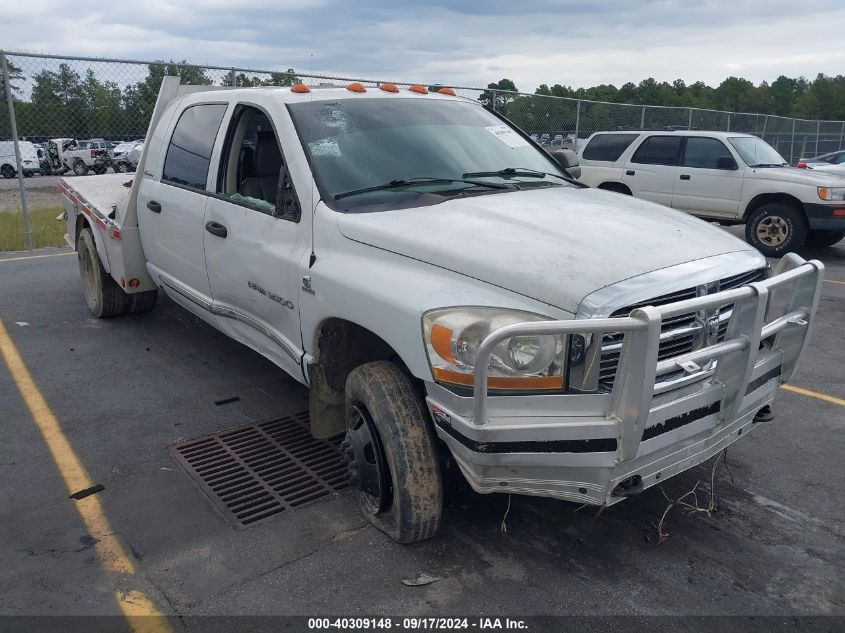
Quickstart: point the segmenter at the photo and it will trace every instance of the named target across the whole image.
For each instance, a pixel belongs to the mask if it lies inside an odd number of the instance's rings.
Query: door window
[[[163,181],[196,189],[204,190],[206,186],[211,153],[224,114],[227,108],[227,104],[204,104],[188,107],[179,118],[168,147],[162,179]]]
[[[217,193],[226,197],[229,201],[249,207],[264,213],[273,214],[275,210],[281,168],[283,163],[281,149],[270,121],[265,113],[253,107],[241,106],[233,118],[228,132],[221,163]]]
[[[593,137],[583,151],[583,159],[589,160],[615,162],[639,135],[637,134],[600,134]]]
[[[733,158],[726,146],[720,141],[714,138],[698,137],[688,137],[687,140],[683,164],[684,166],[694,168],[719,169],[719,159],[728,159],[729,162],[733,162]]]
[[[638,147],[631,160],[633,163],[675,166],[679,164],[680,149],[682,142],[682,137],[676,136],[650,136]]]

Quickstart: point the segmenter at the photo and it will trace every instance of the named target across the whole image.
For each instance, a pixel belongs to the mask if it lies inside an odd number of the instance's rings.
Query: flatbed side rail
[[[762,340],[771,340],[771,349],[781,353],[781,383],[790,379],[807,341],[812,320],[818,305],[825,267],[817,259],[808,262],[791,253],[782,258],[771,278],[738,288],[655,307],[649,306],[635,309],[626,317],[519,323],[500,328],[487,336],[479,347],[474,375],[473,424],[480,427],[487,424],[488,379],[490,371],[490,355],[497,344],[514,337],[521,336],[620,333],[624,335],[617,375],[606,416],[619,422],[622,437],[617,463],[631,458],[636,454],[649,415],[657,377],[672,372],[701,370],[703,366],[718,358],[712,380],[722,385],[719,422],[727,421],[738,413],[753,372]],[[662,319],[703,309],[720,307],[734,304],[724,340],[710,346],[657,362]],[[772,311],[771,291],[790,286],[791,290],[780,315],[766,314]]]

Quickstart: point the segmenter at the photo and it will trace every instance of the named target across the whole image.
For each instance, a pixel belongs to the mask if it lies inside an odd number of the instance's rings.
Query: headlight
[[[845,200],[845,187],[818,187],[818,195],[820,199],[828,201],[841,201]]]
[[[423,329],[426,348],[434,377],[437,381],[471,387],[479,348],[482,342],[489,334],[502,327],[516,323],[545,321],[550,319],[536,314],[513,310],[475,307],[435,309],[423,315]],[[500,342],[490,354],[489,389],[520,390],[549,389],[562,389],[564,380],[564,363],[565,337],[561,335],[515,336]]]

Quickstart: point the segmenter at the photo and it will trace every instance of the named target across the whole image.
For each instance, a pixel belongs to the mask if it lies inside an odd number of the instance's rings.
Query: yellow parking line
[[[840,398],[812,390],[787,384],[785,384],[780,387],[787,391],[806,396],[818,399],[823,401],[842,406],[845,406],[845,399]]]
[[[39,255],[16,257],[4,259],[0,259],[0,263],[16,261],[36,259],[54,257],[75,255],[75,252],[64,252],[62,253],[57,253],[51,254]]]
[[[824,279],[825,282],[841,285],[845,285],[845,281],[834,280],[828,279]]]
[[[55,416],[37,387],[4,325],[0,319],[0,352],[20,393],[58,468],[70,494],[95,485],[64,434]],[[97,541],[95,546],[104,566],[108,571],[131,575],[136,573],[135,567],[110,525],[97,496],[91,495],[73,503],[80,515],[89,533]],[[161,616],[160,612],[141,591],[133,590],[125,593],[120,592],[115,595],[121,610],[127,617],[138,616]],[[163,633],[171,630],[164,617],[130,619],[130,626],[137,631],[159,631]]]

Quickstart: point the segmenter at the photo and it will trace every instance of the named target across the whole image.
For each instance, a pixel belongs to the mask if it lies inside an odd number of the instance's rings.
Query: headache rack
[[[620,432],[619,460],[631,459],[637,453],[656,392],[666,393],[669,382],[660,383],[658,379],[681,372],[690,377],[709,378],[722,386],[719,416],[720,421],[730,420],[737,414],[748,389],[758,356],[764,352],[780,354],[779,379],[782,384],[790,378],[807,340],[811,320],[817,308],[825,266],[816,260],[808,262],[791,253],[782,258],[773,277],[709,294],[677,299],[665,304],[634,307],[629,316],[513,324],[494,331],[484,339],[478,350],[474,381],[472,425],[479,426],[487,425],[488,385],[490,354],[498,343],[516,336],[591,334],[598,336],[612,331],[622,336],[620,353],[606,417],[619,422]],[[664,323],[678,324],[677,319],[696,312],[717,310],[725,306],[732,306],[721,340],[703,348],[665,357],[660,354],[661,334]],[[781,306],[776,307],[770,299],[775,291],[787,294]],[[729,278],[725,281],[739,283],[739,279]]]

